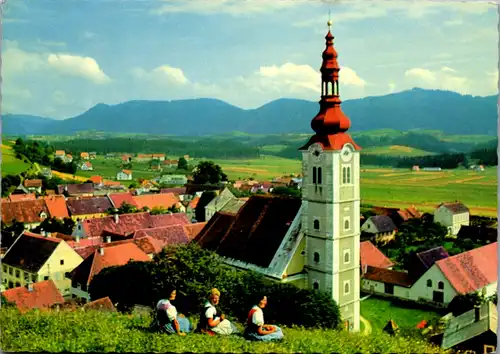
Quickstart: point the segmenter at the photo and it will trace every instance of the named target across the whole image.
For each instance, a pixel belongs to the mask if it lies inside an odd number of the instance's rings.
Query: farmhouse
[[[58,195],[53,195],[49,196],[43,197],[43,199],[49,212],[50,217],[54,217],[60,219],[64,218],[69,217],[68,210],[65,197]]]
[[[132,171],[130,170],[123,170],[117,173],[117,179],[118,181],[123,180],[132,180]]]
[[[37,199],[35,194],[33,193],[29,194],[12,194],[8,197],[4,199],[2,197],[2,201],[8,201],[12,202],[30,200],[35,200]]]
[[[391,269],[395,264],[388,258],[376,247],[369,241],[365,241],[360,243],[360,263],[361,269],[366,269],[367,266],[380,268],[387,269]]]
[[[159,183],[163,184],[178,185],[184,185],[187,183],[187,179],[185,175],[179,175],[181,174],[176,175],[172,174],[170,175],[165,175],[161,176]]]
[[[411,299],[411,289],[416,280],[416,279],[406,272],[397,271],[378,267],[365,266],[363,270],[363,276],[361,288],[364,292],[385,297],[397,297],[403,299]]]
[[[81,164],[81,167],[80,167],[82,171],[92,171],[93,169],[92,163],[90,161],[86,161]]]
[[[144,162],[149,161],[151,160],[153,155],[151,154],[137,154],[136,159],[136,161],[140,162]]]
[[[150,261],[150,257],[135,244],[130,242],[125,244],[114,245],[107,247],[100,246],[99,250],[95,251],[89,256],[77,267],[71,271],[69,275],[71,279],[71,293],[73,297],[89,302],[91,299],[88,292],[88,287],[93,277],[99,273],[102,269],[113,266],[120,266],[126,264],[131,260],[136,261]]]
[[[114,194],[109,194],[108,196],[114,208],[120,208],[124,203],[132,206],[137,207],[138,206],[136,202],[131,193],[112,193]]]
[[[26,229],[32,229],[36,227],[45,219],[50,215],[46,204],[43,199],[38,199],[36,200],[28,200],[13,202],[2,202],[1,208],[2,218],[2,222],[7,225],[11,225],[14,220],[24,223]]]
[[[24,181],[24,187],[30,192],[42,193],[42,180],[38,179],[34,179],[30,180],[28,179]]]
[[[470,213],[468,208],[463,204],[459,202],[453,203],[443,203],[438,206],[434,213],[434,222],[439,223],[442,225],[447,227],[451,235],[457,235],[462,225],[468,226],[469,224]]]
[[[94,187],[102,187],[103,185],[103,180],[102,176],[99,176],[95,175],[97,176],[92,176],[88,179],[93,183]]]
[[[80,154],[80,158],[84,160],[88,160],[90,157],[89,158],[89,153],[87,152],[81,152]]]
[[[497,341],[498,313],[497,307],[491,302],[487,302],[459,316],[452,318],[447,324],[442,338],[441,348],[446,350],[453,349],[453,351],[472,351],[476,353],[492,353],[496,351]]]
[[[163,163],[164,166],[168,168],[176,168],[178,165],[178,160],[164,160]]]
[[[96,159],[97,155],[97,153],[95,152],[89,152],[89,158],[92,159]]]
[[[440,246],[415,254],[414,257],[410,261],[411,265],[409,271],[415,278],[418,278],[428,271],[437,261],[448,258],[450,256],[445,249],[441,246]]]
[[[66,194],[71,197],[92,197],[95,190],[93,184],[94,183],[83,183],[81,184],[72,184],[58,185],[57,193],[60,194]]]
[[[361,231],[366,234],[370,235],[369,238],[378,242],[384,242],[386,243],[394,239],[397,230],[395,225],[391,218],[385,215],[379,215],[375,216],[372,216],[368,218],[361,228]]]
[[[54,157],[57,158],[64,160],[64,159],[66,155],[65,151],[63,150],[56,150],[55,153]]]
[[[65,301],[60,292],[52,280],[47,280],[34,283],[29,283],[25,286],[21,286],[7,290],[2,292],[2,296],[5,296],[6,300],[11,303],[14,303],[18,309],[22,312],[34,309],[47,309],[52,308],[57,305],[62,305]]]
[[[70,296],[70,285],[69,280],[65,278],[65,273],[71,271],[82,262],[82,258],[64,241],[57,238],[40,235],[25,231],[16,240],[6,253],[2,260],[2,278],[4,283],[10,288],[14,287],[25,286],[29,283],[34,283],[46,280],[52,280],[63,296]]]
[[[152,154],[152,158],[153,160],[164,161],[165,159],[165,154],[161,154],[162,153],[158,154]]]

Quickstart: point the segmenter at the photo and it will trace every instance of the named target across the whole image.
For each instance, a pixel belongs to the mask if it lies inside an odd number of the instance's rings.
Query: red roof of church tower
[[[349,118],[342,112],[339,91],[339,74],[340,68],[337,61],[338,55],[334,47],[333,42],[334,37],[329,30],[326,36],[326,47],[322,54],[323,62],[321,67],[322,85],[321,91],[320,110],[311,122],[311,126],[316,134],[310,138],[307,144],[299,150],[304,150],[314,143],[320,143],[324,150],[340,150],[347,143],[351,143],[356,150],[362,150],[346,132],[350,127],[351,124]],[[328,26],[331,27],[331,21],[328,21]]]

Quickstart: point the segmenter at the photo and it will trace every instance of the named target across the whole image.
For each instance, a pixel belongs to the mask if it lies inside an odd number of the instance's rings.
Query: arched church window
[[[351,169],[350,167],[346,167],[346,179],[348,184],[351,183]]]
[[[346,167],[343,167],[342,170],[342,183],[344,184],[348,183],[346,181]]]
[[[348,281],[346,281],[344,285],[344,295],[346,295],[350,293],[350,285]]]
[[[349,230],[350,227],[349,220],[345,220],[344,223],[344,230]]]
[[[319,284],[316,280],[313,284],[313,288],[314,290],[318,290],[319,288]]]
[[[322,184],[322,168],[320,167],[318,167],[317,171],[318,175],[317,178],[318,184]]]
[[[312,175],[313,179],[313,184],[316,184],[316,180],[317,168],[315,167],[313,167],[313,177]]]
[[[348,251],[347,250],[344,254],[344,263],[346,264],[350,262],[350,252]]]
[[[316,219],[315,221],[314,219],[313,226],[315,230],[319,230],[320,228],[320,224],[319,220]]]
[[[328,82],[327,85],[327,95],[332,95],[333,93],[333,86],[331,82]]]
[[[443,281],[439,281],[438,284],[438,289],[443,290],[444,290],[444,283]]]
[[[427,287],[432,287],[432,281],[433,280],[429,279],[427,281]]]
[[[319,263],[320,261],[320,256],[318,252],[314,252],[313,258],[315,263]]]

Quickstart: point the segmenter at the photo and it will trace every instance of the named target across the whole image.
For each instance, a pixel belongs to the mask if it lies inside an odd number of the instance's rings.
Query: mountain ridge
[[[236,131],[252,134],[306,133],[311,131],[310,121],[319,111],[319,102],[289,98],[282,98],[271,101],[257,108],[243,109],[218,99],[208,98],[157,101],[147,100],[133,100],[114,105],[100,103],[80,114],[70,118],[58,120],[30,115],[6,114],[3,118],[3,133],[9,135],[62,135],[91,130],[120,133],[170,134],[180,136],[196,136],[220,134]],[[448,134],[473,134],[496,135],[497,105],[497,96],[479,96],[463,95],[451,91],[413,89],[381,96],[372,96],[344,101],[341,108],[351,119],[351,131],[356,132],[380,129],[393,129],[404,131],[415,129],[440,130]]]

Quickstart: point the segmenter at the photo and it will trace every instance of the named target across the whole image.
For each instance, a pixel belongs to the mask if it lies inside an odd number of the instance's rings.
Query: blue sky
[[[202,97],[218,98],[243,108],[254,108],[281,97],[319,100],[321,54],[327,29],[328,11],[331,10],[332,30],[339,55],[341,98],[346,99],[388,94],[416,87],[451,90],[465,94],[484,96],[498,93],[498,9],[490,3],[447,3],[424,1],[393,1],[237,0],[8,0],[4,6],[2,54],[3,112],[46,116],[60,119],[77,115],[99,103],[115,104],[130,100],[167,100]]]

